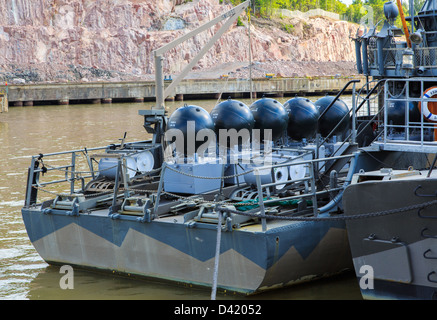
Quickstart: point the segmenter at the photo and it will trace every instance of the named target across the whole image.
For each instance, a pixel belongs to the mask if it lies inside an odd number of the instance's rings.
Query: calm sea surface
[[[9,113],[0,113],[0,295],[0,299],[125,299],[173,300],[209,299],[211,294],[209,290],[143,280],[137,280],[117,276],[78,270],[74,270],[74,290],[62,290],[59,285],[62,275],[58,267],[50,266],[42,260],[28,239],[21,216],[21,208],[24,203],[24,197],[27,173],[31,155],[103,146],[118,142],[127,131],[127,141],[136,141],[150,138],[143,127],[143,117],[138,115],[138,109],[151,109],[152,103],[118,103],[97,105],[93,104],[85,105],[17,107],[9,107]],[[254,299],[362,299],[354,273],[350,272],[336,277],[256,295]],[[166,103],[172,111],[185,103],[198,105],[210,111],[216,103],[215,99]],[[242,299],[241,296],[220,294],[217,299]],[[288,98],[277,99],[283,104]],[[240,99],[249,106],[250,100]],[[309,97],[313,102],[319,97]],[[349,103],[348,98],[344,100]]]

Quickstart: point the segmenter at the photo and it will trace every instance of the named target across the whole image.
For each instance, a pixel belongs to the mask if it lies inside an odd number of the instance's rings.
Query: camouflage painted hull
[[[427,178],[426,172],[420,175],[405,176],[398,179],[375,181],[368,181],[350,185],[345,191],[343,201],[346,215],[351,216],[373,212],[383,213],[392,210],[406,208],[412,210],[395,212],[364,219],[350,220],[346,221],[356,275],[360,284],[362,296],[367,299],[437,299],[437,239],[436,235],[437,227],[436,204],[419,209],[418,205],[426,205],[435,199],[437,178],[434,174]],[[372,285],[368,286],[369,280]]]
[[[74,215],[62,210],[51,210],[50,214],[38,207],[22,209],[23,218],[30,240],[43,259],[50,264],[67,265],[125,274],[163,279],[177,282],[210,287],[213,279],[217,230],[215,224],[184,221],[184,216],[178,216],[156,219],[148,223],[141,222],[137,218],[128,216],[119,216],[115,219],[110,217],[107,210],[96,211],[92,213]],[[218,288],[248,294],[289,285],[335,274],[353,268],[345,226],[343,221],[315,222],[272,221],[267,223],[267,231],[262,232],[260,224],[249,225],[229,232],[222,231],[218,278]]]

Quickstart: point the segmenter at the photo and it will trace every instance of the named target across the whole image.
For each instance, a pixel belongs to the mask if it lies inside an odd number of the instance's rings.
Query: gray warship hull
[[[353,261],[363,297],[367,299],[437,299],[437,239],[436,235],[437,229],[436,200],[435,200],[437,176],[433,175],[427,178],[427,171],[414,173],[406,171],[398,173],[386,174],[391,179],[377,180],[368,180],[364,182],[353,184],[346,189],[344,199],[345,212],[347,216],[352,218],[361,214],[376,213],[374,217],[364,219],[346,220]],[[381,177],[380,172],[373,172],[373,177]],[[372,176],[372,171],[362,175],[367,177]]]
[[[349,238],[355,271],[363,297],[371,299],[437,299],[437,265],[436,184],[435,166],[437,162],[437,90],[436,65],[437,27],[436,18],[437,0],[426,0],[417,12],[412,0],[409,4],[410,17],[405,17],[401,2],[386,1],[383,9],[385,18],[379,31],[375,25],[357,32],[355,40],[357,68],[359,72],[373,79],[366,84],[367,88],[376,82],[384,86],[377,96],[378,103],[373,118],[377,130],[376,138],[363,151],[372,150],[377,154],[381,152],[411,152],[410,170],[399,171],[390,162],[384,165],[384,171],[367,170],[356,174],[344,192],[343,201]],[[430,158],[425,165],[417,165],[415,161],[424,157]],[[396,26],[395,21],[399,15],[402,26]]]
[[[140,277],[156,278],[183,284],[212,287],[216,247],[216,225],[184,222],[184,216],[175,216],[157,219],[150,223],[145,223],[126,216],[115,219],[110,218],[107,212],[101,211],[73,216],[63,211],[53,210],[49,213],[37,208],[22,210],[23,219],[31,241],[37,251],[45,261],[51,264],[71,266]],[[352,267],[344,222],[286,222],[276,221],[267,223],[267,231],[262,231],[260,225],[247,226],[237,230],[222,233],[217,284],[219,290],[249,294],[336,274]]]
[[[140,110],[146,131],[152,135],[152,140],[140,142],[113,144],[103,148],[86,149],[33,156],[28,173],[27,187],[22,215],[30,240],[43,259],[51,264],[68,265],[134,276],[149,277],[212,288],[212,299],[216,288],[250,294],[336,274],[352,267],[341,199],[354,174],[360,170],[376,170],[382,162],[396,164],[400,153],[379,154],[374,156],[357,151],[360,142],[374,140],[374,131],[361,133],[372,125],[371,121],[358,123],[357,113],[366,101],[355,104],[355,86],[360,80],[352,80],[335,96],[322,98],[313,103],[307,99],[296,97],[283,105],[274,99],[264,98],[253,103],[250,108],[240,101],[229,99],[217,105],[210,113],[199,106],[186,105],[177,109],[168,117],[164,103],[166,97],[171,95],[178,84],[200,58],[250,4],[247,0],[228,12],[154,51],[156,74],[156,107],[149,110]],[[184,41],[222,21],[226,21],[203,49],[168,86],[164,87],[163,64],[164,54]],[[339,98],[351,84],[354,99],[350,108]],[[224,145],[221,140],[220,130],[226,130]],[[49,193],[51,198],[41,197],[42,192]],[[357,125],[364,125],[360,133]],[[367,100],[376,87],[367,94]]]

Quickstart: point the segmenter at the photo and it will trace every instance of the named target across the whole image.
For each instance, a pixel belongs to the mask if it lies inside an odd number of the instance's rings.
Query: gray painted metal
[[[368,219],[352,220],[346,221],[350,246],[357,277],[363,277],[362,266],[372,266],[374,279],[432,289],[437,293],[437,284],[429,280],[429,275],[437,270],[437,260],[428,256],[429,252],[435,252],[436,240],[433,236],[427,236],[427,232],[431,234],[437,230],[437,217],[435,213],[435,205],[422,210],[415,210]],[[349,216],[360,214],[404,207],[429,201],[435,198],[437,179],[437,172],[432,172],[430,177],[426,177],[428,172],[395,171],[385,170],[385,174],[380,171],[358,174],[354,177],[354,181],[345,191],[343,199],[345,214]],[[362,295],[376,297],[395,297],[396,293],[379,286],[372,289],[362,289]],[[406,292],[404,298],[422,298],[418,290],[415,295],[411,288],[408,296]]]

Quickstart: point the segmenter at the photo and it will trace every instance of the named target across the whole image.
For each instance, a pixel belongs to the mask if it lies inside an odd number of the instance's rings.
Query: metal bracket
[[[420,208],[418,211],[418,215],[420,218],[429,219],[437,219],[437,216],[434,216],[424,215],[420,212],[426,208]]]
[[[144,116],[144,127],[148,133],[154,134],[158,130],[157,126],[162,126],[166,113],[165,110],[159,110],[153,109],[155,110],[139,110],[138,114]]]
[[[152,211],[150,210],[152,207],[152,203],[151,199],[147,198],[139,197],[129,197],[125,198],[118,212],[123,215],[135,215],[142,216],[136,219],[140,222],[151,222],[153,219]]]
[[[423,257],[426,259],[437,259],[437,256],[431,256],[427,254],[431,252],[431,249],[429,249],[427,250],[423,253]]]
[[[150,199],[148,199],[144,205],[143,208],[144,215],[142,218],[138,218],[138,221],[143,223],[147,222],[151,222],[153,220],[152,209],[151,211],[152,203]]]
[[[422,188],[422,187],[420,184],[419,187],[418,185],[414,191],[415,196],[420,197],[437,197],[437,191],[433,194],[421,194],[417,192],[418,190]]]
[[[430,282],[437,283],[437,280],[431,279],[431,276],[437,274],[435,273],[437,272],[433,271],[429,273],[427,277],[428,281]]]
[[[189,198],[188,198],[181,201],[181,203],[171,207],[170,210],[173,214],[179,214],[179,210],[180,211],[190,208],[194,208],[203,202],[203,197],[199,196],[194,196]]]
[[[369,236],[363,239],[363,247],[367,252],[372,253],[377,252],[377,254],[369,254],[364,256],[361,263],[374,266],[374,278],[383,280],[396,281],[406,283],[411,283],[413,280],[413,276],[410,253],[408,248],[408,244],[402,241],[397,237],[395,236],[389,239],[384,239],[378,238],[378,236],[374,234],[370,234]],[[390,266],[394,264],[398,266],[395,270]],[[390,260],[390,264],[384,262]]]
[[[437,235],[427,235],[426,236],[425,231],[429,230],[428,228],[424,228],[423,230],[422,228],[421,235],[424,238],[430,238],[437,239]]]

